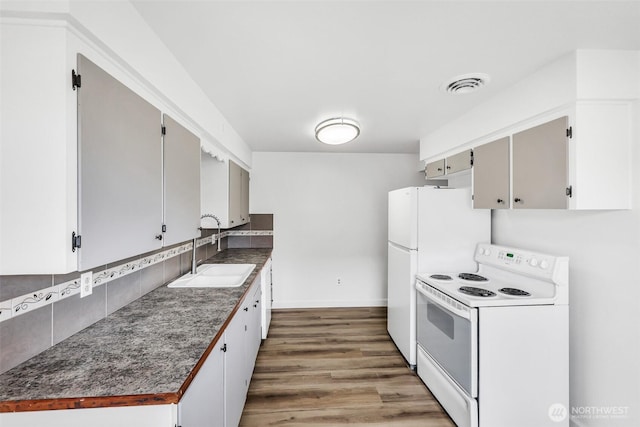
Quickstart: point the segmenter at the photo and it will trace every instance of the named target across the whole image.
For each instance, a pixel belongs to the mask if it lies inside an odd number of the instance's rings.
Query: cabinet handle
[[[495,201],[500,204],[504,204],[504,200],[499,198]]]
[[[255,307],[253,308],[257,308],[257,304],[252,305]]]
[[[225,343],[221,348],[220,346],[220,350],[223,352],[227,352],[227,344]]]
[[[449,170],[452,168],[449,166],[447,166],[446,169]]]
[[[444,169],[441,168],[437,168],[437,171],[441,171]]]
[[[164,239],[162,238],[164,237],[160,234],[158,235],[157,236],[156,234],[155,239],[160,240]]]
[[[250,308],[246,307],[245,306],[244,311],[248,311],[249,309]]]
[[[515,197],[514,202],[518,203],[522,203],[522,199],[520,198],[516,198]]]

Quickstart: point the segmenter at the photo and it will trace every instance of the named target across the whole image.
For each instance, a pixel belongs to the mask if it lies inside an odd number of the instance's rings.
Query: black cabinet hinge
[[[570,128],[566,129],[566,137],[571,139],[572,137],[572,127],[568,127]]]
[[[75,231],[73,232],[72,233],[72,252],[75,252],[76,249],[80,249],[81,247],[81,237],[80,235],[76,235]]]
[[[162,232],[166,232],[167,230],[166,224],[163,224],[162,227]]]
[[[162,125],[164,126],[161,126],[161,133],[162,135],[166,135],[166,126]]]
[[[472,149],[470,152],[470,166],[473,166],[474,164],[474,153]]]
[[[81,76],[80,74],[76,74],[75,70],[72,70],[72,89],[75,90],[77,89],[75,88],[81,88]]]
[[[571,184],[568,188],[567,186],[565,193],[566,191],[566,197],[567,195],[570,199],[572,196],[572,188]]]

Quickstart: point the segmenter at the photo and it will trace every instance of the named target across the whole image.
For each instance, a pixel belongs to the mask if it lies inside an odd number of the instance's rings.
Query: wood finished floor
[[[261,346],[240,425],[245,427],[264,426],[385,426],[456,427],[418,377],[409,368],[386,332],[386,308],[370,308],[274,310],[268,339]]]

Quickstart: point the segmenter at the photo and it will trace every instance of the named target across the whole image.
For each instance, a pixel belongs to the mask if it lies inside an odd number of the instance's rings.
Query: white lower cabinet
[[[254,286],[254,290],[251,294],[251,299],[249,302],[249,312],[247,335],[247,355],[249,368],[247,386],[249,383],[251,378],[262,339],[261,321],[262,313],[262,291],[260,278],[258,277]]]
[[[224,426],[224,401],[225,391],[224,376],[225,356],[223,343],[218,343],[211,352],[183,396],[178,405],[178,425],[182,427],[219,427]]]
[[[225,427],[237,427],[241,418],[258,351],[261,343],[261,307],[260,302],[261,289],[259,277],[257,276],[240,307],[226,328],[224,338],[226,347],[224,367],[225,388],[224,389]]]
[[[262,339],[266,339],[267,337],[271,319],[272,303],[272,260],[270,257],[265,264],[261,272],[262,302],[262,306],[261,311],[262,315],[261,326]]]
[[[247,345],[246,340],[246,323],[247,317],[246,304],[247,298],[228,325],[225,334],[225,340],[226,348],[224,369],[225,375],[225,396],[224,400],[225,416],[225,427],[231,427],[238,426],[246,398],[246,394],[248,389],[247,375],[246,350]]]
[[[178,408],[179,427],[238,427],[241,418],[255,362],[261,341],[261,293],[260,280],[255,280],[238,310],[228,324],[223,337],[210,354],[180,401]]]

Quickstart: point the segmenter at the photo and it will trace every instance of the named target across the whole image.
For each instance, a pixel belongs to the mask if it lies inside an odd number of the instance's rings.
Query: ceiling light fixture
[[[315,129],[315,135],[317,140],[323,143],[331,145],[340,145],[351,141],[357,138],[360,133],[360,129],[359,125],[355,120],[342,117],[325,120],[318,124]]]
[[[446,92],[456,94],[465,94],[473,92],[481,88],[490,82],[490,76],[482,73],[474,73],[470,74],[460,75],[448,80],[441,85],[441,89]]]

